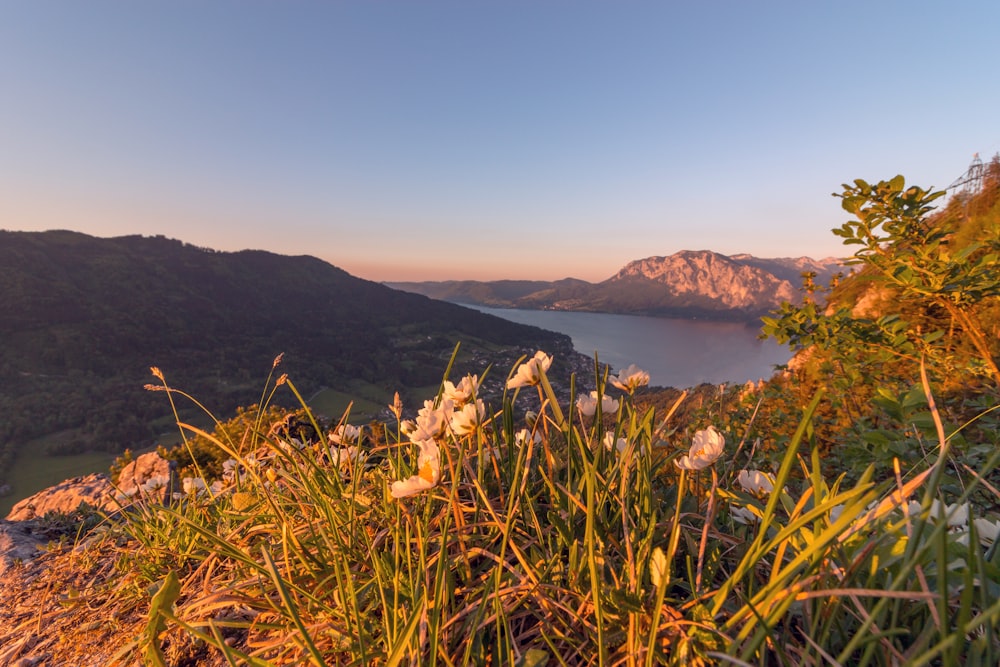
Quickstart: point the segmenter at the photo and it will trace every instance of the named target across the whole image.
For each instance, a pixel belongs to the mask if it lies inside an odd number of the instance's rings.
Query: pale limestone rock
[[[125,496],[132,498],[142,497],[152,502],[166,504],[170,497],[171,493],[179,488],[176,470],[176,462],[165,460],[155,452],[150,452],[142,455],[125,466],[120,473],[118,481],[118,490]]]
[[[631,262],[621,269],[611,280],[616,281],[637,278],[665,285],[675,296],[696,295],[709,298],[729,308],[745,308],[776,307],[783,301],[795,301],[798,296],[795,289],[789,281],[780,279],[768,271],[719,254],[707,251],[682,251],[668,257],[651,257]]]
[[[85,503],[96,509],[116,509],[117,505],[114,500],[114,489],[107,475],[97,473],[70,479],[41,491],[30,497],[18,502],[6,517],[8,521],[23,521],[42,517],[51,512],[69,513],[75,511],[80,505]]]
[[[21,562],[29,562],[37,555],[39,547],[43,545],[46,541],[34,535],[33,530],[35,526],[34,522],[26,521],[11,522],[0,519],[0,574],[4,573],[9,567]]]

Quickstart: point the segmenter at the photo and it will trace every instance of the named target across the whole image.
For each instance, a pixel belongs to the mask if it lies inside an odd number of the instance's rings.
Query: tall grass
[[[852,485],[828,470],[810,439],[810,419],[819,397],[803,409],[799,428],[776,468],[768,469],[732,428],[718,457],[689,450],[671,419],[682,398],[667,413],[637,409],[629,391],[616,396],[615,410],[603,413],[604,376],[594,415],[585,415],[572,387],[567,397],[557,397],[540,362],[526,374],[512,372],[505,395],[469,422],[447,420],[465,405],[476,411],[476,382],[467,398],[452,401],[454,385],[445,384],[414,424],[405,422],[397,404],[394,422],[367,426],[353,440],[307,415],[316,438],[299,441],[261,419],[238,438],[223,438],[180,423],[184,435],[208,438],[232,460],[226,480],[164,506],[136,499],[123,527],[137,545],[121,562],[150,586],[131,589],[150,598],[148,631],[129,648],[150,664],[168,664],[170,646],[184,633],[214,647],[228,664],[401,665],[797,665],[1000,664],[1000,554],[972,516],[951,526],[932,501],[944,496],[941,473],[949,458],[943,428],[935,459],[922,471],[901,470],[892,484],[874,484],[870,473]],[[749,487],[739,473],[759,466],[768,484]],[[955,503],[964,503],[982,483],[971,474]],[[283,375],[264,389],[260,415],[279,384],[295,385]],[[421,489],[403,497],[396,482],[411,482]],[[977,473],[985,477],[1000,461],[998,452]],[[682,454],[707,465],[679,468]],[[437,413],[432,447],[425,441]]]

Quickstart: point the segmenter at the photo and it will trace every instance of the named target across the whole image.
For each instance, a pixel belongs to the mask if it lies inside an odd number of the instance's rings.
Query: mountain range
[[[827,284],[835,274],[843,269],[839,259],[831,258],[815,260],[807,257],[789,258],[758,258],[748,254],[726,255],[703,250],[699,251],[682,251],[669,256],[655,256],[630,262],[605,281],[594,283],[571,278],[551,282],[507,280],[486,281],[390,282],[387,286],[448,301],[493,307],[598,312],[692,318],[753,320],[780,306],[781,302],[799,300],[803,272],[815,273],[815,283]]]

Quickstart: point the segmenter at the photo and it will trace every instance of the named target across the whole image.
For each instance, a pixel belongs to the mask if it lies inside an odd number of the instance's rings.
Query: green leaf
[[[147,663],[156,667],[166,667],[165,657],[159,645],[159,636],[166,628],[166,620],[162,612],[171,610],[180,593],[180,583],[175,571],[170,571],[165,578],[152,598],[147,622],[142,641],[145,647],[144,653]]]

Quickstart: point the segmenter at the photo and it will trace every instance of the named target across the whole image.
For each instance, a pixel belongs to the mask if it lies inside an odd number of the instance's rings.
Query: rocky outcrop
[[[714,302],[721,308],[756,310],[774,308],[784,301],[793,301],[797,298],[796,289],[789,281],[781,279],[761,268],[736,261],[728,257],[708,251],[683,251],[668,257],[652,257],[632,262],[621,269],[608,283],[649,282],[664,286],[664,297],[684,297],[693,296],[702,300]]]
[[[21,521],[16,522],[0,521],[0,574],[4,573],[8,568],[16,564],[29,562],[35,558],[39,550],[48,540],[35,533],[37,527],[35,522]]]
[[[127,464],[119,474],[118,489],[123,496],[134,497],[138,494],[142,495],[151,502],[160,503],[166,503],[170,498],[173,491],[179,490],[180,486],[176,471],[176,462],[166,460],[153,451],[140,456],[135,460]]]
[[[114,496],[115,490],[106,474],[95,473],[87,476],[73,478],[39,492],[15,504],[11,511],[6,517],[8,521],[24,521],[42,517],[52,512],[66,513],[75,512],[83,503],[97,509],[112,509],[118,507]]]
[[[751,320],[776,308],[784,301],[794,302],[800,299],[801,273],[814,272],[816,284],[825,285],[841,267],[840,261],[832,258],[816,260],[807,257],[789,258],[759,258],[745,254],[729,256],[704,251],[682,251],[669,256],[654,256],[630,262],[609,279],[599,283],[568,279],[548,283],[533,281],[390,283],[393,287],[451,301],[495,307],[600,312],[680,317]]]

